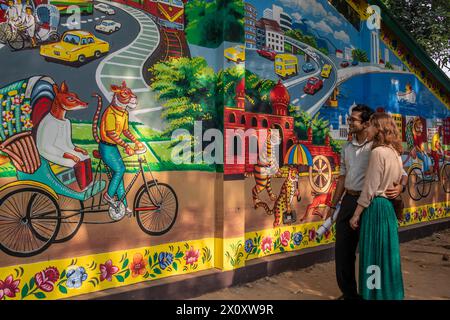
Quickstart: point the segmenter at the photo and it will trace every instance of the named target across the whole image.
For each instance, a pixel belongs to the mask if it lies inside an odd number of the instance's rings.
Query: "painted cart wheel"
[[[431,181],[427,181],[423,172],[420,168],[415,167],[410,169],[408,175],[408,192],[411,198],[416,201],[428,196],[431,190]]]
[[[58,204],[52,195],[46,191],[38,188],[28,187],[19,190],[15,190],[9,193],[0,199],[0,249],[10,255],[18,257],[28,257],[36,255],[46,250],[57,236],[60,226],[61,213]],[[39,229],[39,233],[35,231]]]
[[[440,177],[443,188],[446,193],[450,193],[450,164],[448,163],[447,162],[441,170],[441,177]]]
[[[83,222],[84,218],[84,207],[83,202],[75,199],[59,195],[58,198],[58,204],[61,212],[60,227],[59,231],[57,235],[53,241],[55,243],[60,243],[68,241],[73,238],[81,226]],[[35,229],[38,238],[43,241],[47,241],[47,236],[44,232],[43,234],[40,229]]]
[[[8,41],[8,44],[12,50],[17,51],[23,49],[25,46],[25,40],[21,34],[17,34],[17,36],[13,39]]]
[[[178,206],[178,202],[176,194],[170,186],[164,183],[157,183],[153,182],[148,182],[147,187],[144,184],[138,191],[135,199],[134,210],[139,227],[146,233],[150,235],[157,236],[164,234],[170,230],[174,224],[177,217]]]
[[[322,155],[318,155],[313,158],[313,163],[309,170],[309,178],[312,189],[316,192],[321,193],[326,192],[330,186],[332,181],[332,170],[330,162],[328,158]]]

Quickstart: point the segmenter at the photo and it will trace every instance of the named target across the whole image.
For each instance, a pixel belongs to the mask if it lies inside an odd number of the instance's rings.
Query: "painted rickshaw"
[[[117,223],[125,217],[126,212],[123,200],[139,177],[143,178],[143,183],[135,194],[132,208],[138,224],[145,233],[155,236],[164,234],[170,230],[174,224],[178,213],[178,202],[176,194],[172,187],[154,179],[150,166],[145,157],[146,150],[141,150],[137,155],[124,160],[125,165],[138,168],[126,189],[125,195],[111,206],[102,202],[102,193],[108,181],[104,177],[111,178],[110,170],[103,162],[98,151],[92,152],[97,164],[93,173],[93,181],[83,190],[77,189],[73,168],[61,167],[50,162],[39,154],[35,140],[38,124],[49,111],[54,95],[53,86],[54,82],[51,78],[38,76],[16,82],[0,90],[0,114],[3,114],[3,122],[0,131],[0,152],[8,156],[15,170],[17,179],[8,183],[0,188],[0,249],[9,255],[21,257],[28,257],[41,253],[52,244],[67,241],[74,237],[82,224],[100,224]],[[102,214],[102,219],[88,221],[87,215]]]
[[[34,14],[36,22],[35,36],[38,44],[50,43],[59,41],[58,29],[60,18],[59,11],[55,6],[47,4],[42,4],[35,8]],[[26,32],[26,28],[21,22],[13,26],[7,22],[5,22],[0,24],[0,42],[7,44],[12,50],[17,51],[31,46],[31,40],[29,36]]]

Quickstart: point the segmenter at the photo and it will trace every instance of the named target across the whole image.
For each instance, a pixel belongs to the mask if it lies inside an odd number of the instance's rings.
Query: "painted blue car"
[[[352,62],[352,66],[357,66],[359,64],[358,60],[353,60]]]
[[[309,63],[306,63],[302,66],[302,70],[306,73],[308,73],[314,71],[315,69],[313,65],[314,64]]]

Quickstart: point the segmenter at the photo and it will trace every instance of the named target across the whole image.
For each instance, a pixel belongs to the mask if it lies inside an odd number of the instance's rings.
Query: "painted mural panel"
[[[246,250],[250,255],[260,253],[261,233],[267,233],[273,241],[275,250],[288,240],[310,238],[320,243],[333,238],[333,230],[327,231],[326,237],[314,237],[323,221],[325,207],[330,204],[338,176],[341,146],[350,139],[347,118],[353,105],[366,104],[374,109],[389,112],[394,116],[402,133],[405,152],[402,156],[404,168],[408,175],[407,191],[402,196],[413,212],[415,219],[428,217],[428,209],[420,209],[418,214],[415,208],[440,203],[446,208],[449,189],[448,139],[449,99],[448,92],[438,86],[430,73],[425,72],[411,52],[407,52],[393,31],[382,22],[378,28],[366,1],[287,0],[247,0],[245,4],[245,94],[241,93],[244,84],[236,86],[236,103],[225,106],[224,128],[275,129],[281,139],[277,152],[269,137],[264,148],[269,151],[266,159],[240,165],[224,165],[226,183],[239,185],[239,176],[245,176],[246,199],[242,200],[245,207]],[[412,214],[405,212],[401,225],[410,224]],[[294,228],[304,228],[300,234]],[[246,160],[252,156],[246,151]],[[446,216],[446,209],[440,212]]]
[[[57,298],[105,288],[148,280],[167,275],[198,271],[213,266],[216,171],[222,167],[203,161],[172,162],[171,154],[177,142],[170,139],[174,130],[183,128],[189,139],[194,133],[194,121],[203,121],[200,131],[221,126],[220,97],[216,92],[222,61],[214,61],[214,52],[223,41],[214,33],[197,35],[201,25],[211,30],[219,4],[215,2],[167,0],[123,1],[79,1],[15,0],[0,2],[0,112],[1,116],[0,143],[0,299],[20,298],[25,299]],[[227,18],[239,38],[242,23]],[[201,53],[203,49],[212,51],[213,60],[207,61]],[[227,4],[225,10],[237,10]],[[4,287],[12,285],[7,295]]]
[[[352,104],[362,103],[391,112],[401,126],[408,152],[402,157],[410,178],[407,207],[401,226],[448,217],[447,194],[450,190],[446,155],[450,138],[449,95],[424,71],[390,30],[373,31],[368,27],[364,3],[352,1],[292,0],[152,0],[76,1],[77,8],[71,0],[0,0],[0,299],[56,299],[171,276],[215,268],[230,270],[245,266],[246,261],[272,254],[318,246],[335,241],[333,228],[319,235],[324,210],[334,191],[341,146],[349,137],[346,119]],[[259,138],[256,151],[227,149],[236,142],[225,133],[230,129],[244,132],[247,145]],[[274,146],[277,136],[282,137],[279,149]],[[243,163],[233,162],[241,152]],[[428,175],[430,167],[440,174]],[[261,150],[266,158],[256,157]]]

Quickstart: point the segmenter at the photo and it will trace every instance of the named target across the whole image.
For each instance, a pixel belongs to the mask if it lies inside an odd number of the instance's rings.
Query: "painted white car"
[[[105,13],[109,15],[113,15],[115,14],[115,10],[109,6],[103,3],[98,3],[94,5],[94,8],[99,11]]]
[[[102,20],[100,23],[95,26],[95,30],[101,32],[107,33],[110,34],[117,31],[121,28],[121,24],[112,20]]]

